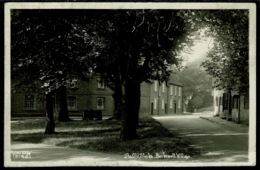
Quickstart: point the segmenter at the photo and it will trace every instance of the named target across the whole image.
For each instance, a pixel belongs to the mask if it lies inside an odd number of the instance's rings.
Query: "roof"
[[[169,79],[168,83],[171,84],[180,86],[184,86],[183,85],[180,80],[180,75],[179,77],[178,73],[171,73]]]

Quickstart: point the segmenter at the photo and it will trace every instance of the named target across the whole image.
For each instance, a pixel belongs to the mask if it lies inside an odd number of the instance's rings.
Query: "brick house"
[[[69,78],[73,81],[67,87],[67,99],[69,115],[72,116],[81,116],[84,110],[101,110],[103,116],[112,116],[114,111],[114,100],[112,96],[113,92],[110,88],[106,87],[104,82],[98,74],[94,74],[88,77],[88,79],[81,76],[75,74],[71,74]],[[160,86],[157,80],[152,83],[141,83],[141,90],[140,117],[145,116],[157,115],[172,114],[178,114],[182,113],[182,85],[174,83],[172,80],[167,83],[163,82]],[[43,94],[27,94],[24,92],[15,91],[17,92],[12,93],[11,100],[11,112],[12,116],[45,116],[45,103]],[[54,98],[55,109],[54,113],[58,109]]]

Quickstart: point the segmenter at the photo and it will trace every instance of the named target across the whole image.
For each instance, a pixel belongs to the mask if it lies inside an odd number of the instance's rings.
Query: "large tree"
[[[86,19],[79,12],[65,10],[61,11],[57,10],[13,10],[12,15],[11,36],[12,46],[11,53],[12,79],[16,81],[18,87],[24,86],[29,87],[28,89],[34,92],[44,92],[46,95],[46,109],[49,120],[53,120],[51,111],[53,107],[48,105],[55,94],[59,107],[58,121],[68,121],[69,119],[67,106],[66,87],[68,83],[72,81],[68,75],[70,72],[76,72],[81,75],[82,72],[88,72],[91,68],[91,58],[98,56],[96,48],[103,48],[104,46],[98,36],[94,32],[87,30],[87,27],[80,25],[81,21]],[[53,126],[47,126],[48,127],[55,127]]]
[[[191,42],[187,32],[191,31],[190,23],[184,19],[183,15],[185,15],[188,11],[166,10],[116,10],[112,11],[108,11],[109,15],[106,16],[107,26],[107,36],[111,43],[106,47],[109,47],[108,54],[106,57],[101,56],[103,62],[99,62],[97,69],[102,74],[110,79],[109,81],[114,83],[115,96],[117,101],[116,110],[122,112],[122,119],[121,140],[129,140],[138,138],[136,131],[138,123],[140,100],[140,84],[143,82],[149,82],[154,79],[162,81],[166,81],[169,77],[171,70],[169,69],[172,64],[178,65],[178,60],[177,56],[179,51],[186,45]]]
[[[249,48],[249,39],[248,41],[249,33],[249,10],[215,10],[213,11],[200,11],[197,13],[203,24],[205,26],[208,28],[208,36],[213,37],[214,41],[214,46],[208,54],[209,59],[201,64],[206,68],[207,72],[215,78],[215,88],[229,90],[231,89],[236,90],[242,93],[248,91],[249,87],[248,52]]]

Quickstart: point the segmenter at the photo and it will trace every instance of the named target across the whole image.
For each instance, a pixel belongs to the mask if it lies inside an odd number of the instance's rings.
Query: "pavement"
[[[249,160],[248,149],[248,127],[240,125],[227,125],[231,122],[213,116],[210,114],[194,113],[196,114],[185,115],[163,116],[153,117],[176,135],[189,141],[193,146],[202,150],[202,156],[186,160],[182,159],[132,159],[123,154],[123,155],[95,152],[71,148],[40,144],[31,144],[19,142],[11,142],[11,148],[5,152],[5,157],[6,159],[5,166],[12,167],[23,167],[68,166],[121,166],[123,167],[128,166],[163,167],[178,167],[187,166],[191,167],[195,166],[221,166],[225,165],[238,166],[252,164]]]

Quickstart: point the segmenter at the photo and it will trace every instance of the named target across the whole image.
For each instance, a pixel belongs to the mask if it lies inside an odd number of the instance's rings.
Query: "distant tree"
[[[182,69],[182,71],[180,71],[179,76],[181,77],[180,81],[183,85],[184,90],[183,91],[184,104],[187,109],[188,112],[193,112],[195,107],[196,108],[207,107],[211,104],[212,106],[212,98],[211,94],[212,86],[212,80],[211,76],[207,74],[205,70],[204,70],[199,66],[201,61],[202,60],[196,61],[187,64],[186,68]],[[199,99],[198,100],[200,101],[193,101],[195,100]]]

